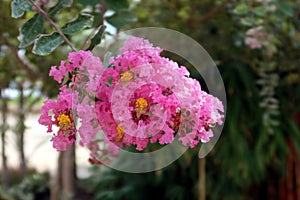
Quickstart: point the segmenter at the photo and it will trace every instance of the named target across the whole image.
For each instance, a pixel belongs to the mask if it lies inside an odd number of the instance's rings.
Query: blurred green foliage
[[[29,173],[23,180],[20,176],[18,169],[9,169],[9,174],[11,183],[11,187],[7,188],[4,188],[1,184],[0,187],[0,199],[7,200],[44,200],[48,199],[50,192],[50,178],[48,173],[39,173],[37,172],[33,169],[29,169]]]

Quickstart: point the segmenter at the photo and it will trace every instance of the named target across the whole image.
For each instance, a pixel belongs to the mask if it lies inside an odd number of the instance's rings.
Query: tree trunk
[[[54,182],[52,184],[50,198],[50,200],[59,200],[60,195],[62,186],[62,164],[63,156],[63,152],[61,152],[59,153],[57,169],[57,174],[55,175]]]
[[[206,198],[206,168],[205,170],[206,163],[206,159],[204,158],[198,160],[198,166],[199,180],[198,197],[199,200],[205,200]]]
[[[296,200],[300,199],[300,156],[297,152],[290,138],[287,143],[290,151],[290,155],[286,157],[286,163],[287,167],[286,172],[286,176],[285,178],[281,180],[280,187],[280,199],[291,200]],[[294,116],[294,120],[297,124],[299,129],[300,129],[300,112],[299,112]]]
[[[63,152],[62,169],[62,193],[63,199],[73,199],[75,192],[75,183],[76,177],[74,173],[74,165],[75,159],[74,155],[75,148],[73,144],[72,146],[67,149],[67,151]]]
[[[51,191],[51,200],[56,200],[63,199],[65,200],[70,199],[74,199],[75,195],[75,190],[76,176],[76,172],[75,151],[75,145],[71,146],[73,147],[69,147],[66,151],[62,152],[59,153],[58,165],[57,172]]]
[[[287,165],[285,178],[281,180],[280,185],[280,190],[279,188],[280,194],[280,199],[291,200],[296,200],[300,199],[300,175],[299,177],[300,171],[300,158],[297,154],[291,141],[289,141],[288,144],[291,154],[286,159],[286,165]]]
[[[19,153],[20,161],[20,168],[21,176],[24,177],[27,175],[27,167],[24,149],[24,135],[26,127],[25,126],[25,121],[24,104],[25,104],[24,89],[22,83],[19,86],[20,93],[19,106],[19,114],[18,134],[19,141],[18,142]]]
[[[2,96],[2,91],[0,88],[0,95],[2,102],[2,113],[1,119],[2,117],[1,135],[1,142],[2,146],[1,150],[2,166],[2,172],[1,176],[2,182],[3,187],[6,188],[9,186],[9,179],[7,162],[6,151],[5,137],[6,133],[7,124],[6,122],[8,109],[7,104],[7,98]]]

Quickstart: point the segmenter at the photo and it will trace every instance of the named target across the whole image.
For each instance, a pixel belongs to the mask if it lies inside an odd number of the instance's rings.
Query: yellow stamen
[[[142,98],[140,98],[136,100],[135,104],[135,108],[139,110],[137,111],[143,111],[148,107],[148,103],[146,99]]]
[[[65,130],[69,128],[71,125],[71,120],[69,115],[64,114],[60,114],[57,119],[58,121],[58,125],[61,129]]]
[[[122,141],[124,137],[124,131],[120,125],[118,125],[117,128],[117,136],[115,137],[115,141],[118,142]]]
[[[132,80],[133,78],[133,73],[129,71],[126,71],[122,73],[121,76],[121,80],[124,81],[128,82]]]

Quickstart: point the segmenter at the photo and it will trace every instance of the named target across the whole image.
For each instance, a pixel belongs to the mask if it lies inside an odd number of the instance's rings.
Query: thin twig
[[[101,18],[101,23],[103,26],[104,22],[104,15],[107,10],[106,7],[105,0],[100,0],[100,4],[101,8],[100,6]]]
[[[61,30],[49,16],[43,9],[33,2],[33,0],[28,0],[37,10],[40,14],[42,14],[45,18],[52,26],[60,35],[64,41],[68,44],[73,51],[76,51],[76,48],[74,46],[63,33]]]

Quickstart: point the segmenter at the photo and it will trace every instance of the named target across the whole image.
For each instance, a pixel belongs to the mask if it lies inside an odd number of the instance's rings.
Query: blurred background
[[[67,4],[72,0],[38,0],[34,2],[50,14],[51,18],[61,27],[82,12],[93,17],[93,23],[67,36],[77,49],[83,49],[90,34],[103,24],[107,26],[103,39],[112,38],[121,31],[133,28],[152,26],[170,28],[190,36],[205,48],[217,65],[225,84],[227,96],[227,114],[224,128],[218,143],[205,159],[199,160],[198,155],[199,148],[188,150],[181,158],[164,169],[142,174],[131,174],[117,171],[101,165],[93,165],[88,162],[88,152],[80,146],[74,147],[63,153],[56,152],[49,141],[51,137],[37,121],[43,101],[47,98],[53,98],[57,95],[59,86],[48,74],[51,66],[59,64],[71,50],[66,44],[58,45],[48,50],[32,51],[32,41],[40,34],[50,34],[55,30],[47,23],[42,24],[38,34],[33,30],[25,30],[21,38],[18,30],[24,31],[23,24],[34,16],[36,9],[27,10],[26,14],[17,19],[12,17],[11,0],[1,0],[0,5],[0,121],[0,166],[1,170],[0,199],[6,200],[87,199],[116,200],[165,199],[169,200],[210,199],[226,200],[231,199],[267,199],[300,200],[300,37],[300,2],[296,0],[247,0],[243,2],[232,0],[104,0],[74,0],[73,4],[51,14],[51,8],[58,3]],[[192,76],[197,76],[190,67]],[[38,27],[39,23],[32,25],[29,27]],[[19,46],[20,40],[24,44]]]

